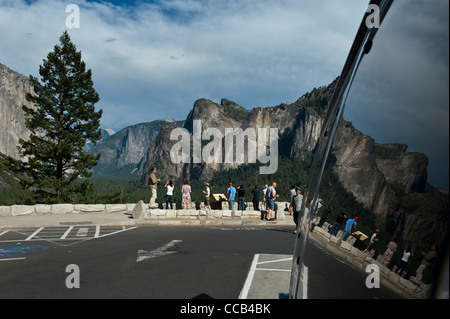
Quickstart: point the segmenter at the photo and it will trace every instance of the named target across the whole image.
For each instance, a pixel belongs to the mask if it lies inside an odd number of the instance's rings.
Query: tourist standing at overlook
[[[256,185],[254,189],[252,190],[253,198],[253,209],[257,211],[259,211],[259,205],[260,191],[257,185]]]
[[[301,191],[300,188],[296,188],[296,195],[292,198],[291,202],[293,210],[293,219],[296,225],[296,230],[295,228],[294,233],[296,233],[298,227],[299,221],[299,215],[301,210],[303,199],[303,195],[301,195]]]
[[[206,209],[211,210],[210,201],[210,190],[209,183],[205,183],[205,191],[204,189],[203,193],[205,196],[205,207]]]
[[[166,208],[167,210],[170,203],[170,209],[173,209],[173,195],[174,185],[172,180],[168,180],[170,181],[167,181],[164,187],[167,189],[166,196]]]
[[[263,193],[262,200],[262,208],[267,211],[268,209],[267,201],[266,197],[268,186],[269,185],[265,185],[262,190],[262,195]]]
[[[157,196],[157,186],[160,181],[161,180],[156,177],[156,167],[152,167],[151,169],[151,173],[149,176],[149,187],[151,191],[151,196],[149,206],[149,208],[157,208],[156,202]]]
[[[397,273],[399,270],[399,276],[401,276],[407,265],[410,257],[413,256],[414,256],[412,247],[408,246],[404,251],[404,253],[402,259],[401,259],[397,269],[396,269],[395,273]]]
[[[389,243],[386,250],[383,255],[381,262],[383,265],[388,266],[394,254],[397,249],[398,245],[398,240],[395,236]]]
[[[330,234],[334,236],[336,236],[342,224],[347,217],[344,213],[341,213],[336,219],[330,231]]]
[[[242,185],[240,185],[237,190],[238,194],[238,210],[244,211],[245,209],[245,193],[244,186]]]
[[[296,189],[294,185],[292,186],[291,187],[291,188],[289,192],[290,197],[289,214],[290,215],[292,214],[294,209],[293,210],[292,200],[295,195],[296,197]]]
[[[268,202],[269,207],[268,212],[268,216],[267,220],[270,221],[276,220],[275,219],[275,210],[274,212],[275,206],[275,201],[277,197],[279,197],[280,196],[276,194],[276,190],[277,183],[275,182],[273,182],[272,186],[271,186],[267,189],[266,198],[266,199]]]
[[[354,217],[353,219],[349,219],[346,224],[346,226],[344,230],[344,232],[341,239],[342,241],[346,241],[350,234],[351,236],[356,226],[356,223],[358,219],[358,217]]]
[[[236,190],[232,185],[231,181],[229,184],[229,187],[227,191],[227,199],[229,203],[229,208],[232,212],[232,216],[234,219],[235,214],[234,207],[234,202],[235,198]]]
[[[182,192],[182,208],[185,209],[189,209],[191,201],[191,187],[189,184],[189,180],[185,179],[184,184],[182,187],[181,194]]]
[[[364,251],[365,253],[369,253],[369,252],[372,248],[376,241],[378,241],[379,237],[379,234],[380,230],[378,229],[377,228],[375,232],[371,237],[369,243],[367,247]]]
[[[320,228],[322,227],[326,220],[328,215],[331,214],[331,207],[328,203],[324,208],[318,226]]]

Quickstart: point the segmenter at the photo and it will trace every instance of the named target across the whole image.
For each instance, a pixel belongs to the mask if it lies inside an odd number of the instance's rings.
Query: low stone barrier
[[[157,208],[153,209],[149,209],[147,204],[143,203],[143,201],[139,201],[135,206],[131,213],[134,219],[208,219],[225,219],[229,218],[252,219],[262,219],[262,212],[248,209],[254,207],[250,206],[245,210],[237,210],[236,207],[234,212],[228,208],[228,203],[224,203],[227,205],[222,205],[222,209],[205,209],[203,205],[200,204],[200,209],[177,209],[177,210]],[[287,218],[284,210],[279,210],[277,213],[277,220],[286,220]]]
[[[343,258],[350,263],[365,270],[368,264],[373,264],[379,267],[381,276],[391,285],[391,287],[401,294],[407,297],[420,298],[426,298],[431,286],[423,283],[416,284],[411,281],[404,278],[395,273],[396,267],[394,265],[393,271],[381,263],[382,258],[382,254],[378,254],[376,259],[372,258],[375,254],[374,249],[366,253],[354,246],[356,239],[355,237],[349,236],[346,241],[342,241],[341,239],[343,231],[339,230],[336,236],[331,235],[328,231],[331,226],[329,223],[325,222],[322,227],[314,226],[311,239],[326,249]],[[316,217],[313,221],[313,224],[317,225],[320,219]]]
[[[135,219],[210,219],[229,218],[252,219],[260,219],[262,216],[260,211],[253,210],[253,203],[245,203],[245,210],[237,210],[237,203],[235,203],[234,217],[231,209],[230,211],[228,202],[219,202],[219,209],[207,210],[203,202],[192,203],[192,209],[162,209],[166,205],[160,203],[156,209],[149,209],[147,204],[140,200],[137,204],[59,204],[47,205],[43,204],[27,205],[0,206],[0,217],[24,216],[29,215],[51,215],[74,214],[95,213],[99,214],[120,213],[125,213],[132,214]],[[286,211],[280,207],[285,207],[288,203],[277,203],[277,220],[286,220]]]
[[[22,216],[29,215],[44,215],[48,214],[59,215],[69,213],[118,213],[131,213],[133,210],[136,204],[97,204],[93,205],[81,204],[54,204],[52,205],[38,204],[36,205],[22,205],[0,206],[0,217]]]

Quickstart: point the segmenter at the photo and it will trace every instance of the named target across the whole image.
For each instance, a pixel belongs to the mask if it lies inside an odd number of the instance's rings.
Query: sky
[[[328,85],[340,74],[369,1],[343,0],[163,0],[106,1],[70,0],[0,0],[0,62],[19,73],[38,76],[39,65],[58,42],[62,33],[66,30],[93,74],[94,86],[101,98],[96,108],[104,110],[100,126],[117,131],[127,126],[169,117],[184,121],[196,100],[206,98],[218,103],[224,97],[248,109],[291,103],[313,88]],[[411,96],[408,115],[411,120],[421,119],[422,134],[426,135],[428,125],[432,125],[434,137],[439,136],[447,145],[440,144],[441,154],[433,153],[448,167],[448,122],[443,119],[442,112],[448,116],[448,90],[441,91],[443,86],[448,87],[448,0],[399,0],[394,2],[393,13],[401,8],[412,13],[401,19],[385,20],[390,29],[397,30],[399,25],[416,26],[420,32],[399,45],[391,31],[383,35],[384,23],[376,39],[387,38],[374,46],[389,54],[369,55],[361,69],[346,116],[364,133],[386,142],[398,139],[403,143],[412,144],[396,131],[392,136],[380,134],[379,125],[372,125],[367,111],[382,107],[363,104],[369,100],[366,91],[371,93],[370,102],[380,98],[379,91],[398,92],[395,86],[404,81],[385,81],[383,75],[371,76],[380,73],[380,62],[387,56],[395,62],[386,70],[401,69],[396,79],[405,76],[409,85],[403,87],[401,96]],[[65,12],[68,4],[76,4],[80,10],[80,28],[67,28],[66,21],[71,12]],[[442,98],[426,100],[413,98],[409,91],[417,91],[417,85],[423,85],[430,90],[429,95],[438,94]],[[412,74],[403,72],[411,69],[410,64],[423,66],[419,77],[433,81],[412,81]],[[421,50],[416,56],[401,55],[401,49],[412,48]],[[426,112],[431,117],[425,117],[411,106],[428,104]],[[429,53],[430,49],[437,54],[423,63],[415,59]],[[383,125],[398,128],[394,116],[390,115]],[[391,86],[374,90],[371,81]],[[422,147],[413,145],[410,150],[425,151]],[[448,186],[448,168],[445,181],[437,182]],[[386,106],[380,114],[393,108]],[[417,124],[408,131],[417,131]],[[381,133],[393,132],[385,129]],[[431,139],[424,139],[426,145]]]
[[[39,67],[66,28],[66,5],[73,3],[80,7],[80,28],[67,29],[88,68],[92,69],[95,88],[102,99],[96,106],[103,109],[102,126],[117,131],[129,125],[170,117],[179,120],[185,120],[196,99],[207,98],[219,104],[223,97],[249,109],[291,103],[314,88],[331,83],[340,73],[367,5],[364,1],[344,0],[210,0],[99,1],[73,0],[0,0],[0,62],[25,75],[37,75]]]
[[[421,152],[428,156],[428,181],[434,186],[448,188],[449,182],[449,14],[449,0],[395,1],[376,37],[370,54],[364,57],[347,101],[344,118],[352,122],[357,129],[374,138],[377,143],[397,143],[408,144],[408,152]]]

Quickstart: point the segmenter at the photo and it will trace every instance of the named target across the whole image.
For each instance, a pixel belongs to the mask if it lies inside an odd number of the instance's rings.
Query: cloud
[[[208,98],[218,101],[224,97],[235,101],[245,107],[272,106],[284,102],[289,103],[314,87],[324,85],[332,81],[340,72],[366,6],[351,0],[331,1],[327,0],[309,1],[284,0],[280,1],[237,1],[163,0],[165,1],[135,2],[131,5],[117,5],[109,2],[77,1],[80,8],[80,29],[69,29],[72,40],[82,52],[88,67],[92,69],[96,88],[102,100],[97,105],[105,110],[101,125],[118,130],[123,126],[165,117],[184,118],[198,98]],[[32,2],[0,0],[0,29],[9,31],[1,34],[2,63],[24,74],[36,74],[39,66],[65,29],[65,2],[54,0],[37,0]]]
[[[367,5],[365,1],[343,0],[213,0],[94,1],[80,0],[76,2],[80,9],[80,29],[69,29],[72,40],[83,55],[83,59],[92,70],[96,89],[101,97],[98,107],[103,109],[102,126],[116,131],[126,126],[168,117],[184,120],[196,99],[207,98],[217,102],[222,98],[228,98],[247,108],[273,106],[282,103],[290,103],[312,88],[328,84],[340,73]],[[349,103],[347,114],[360,130],[381,142],[400,142],[410,144],[410,150],[425,152],[430,158],[430,168],[436,177],[441,167],[448,182],[448,157],[448,1],[395,2],[375,41],[373,51],[365,58],[359,74],[352,93],[352,98],[358,99],[355,107]],[[39,66],[65,29],[67,2],[56,0],[0,0],[0,62],[21,73],[37,75]],[[403,12],[401,18],[395,17],[395,12]],[[416,30],[412,37],[410,30]]]

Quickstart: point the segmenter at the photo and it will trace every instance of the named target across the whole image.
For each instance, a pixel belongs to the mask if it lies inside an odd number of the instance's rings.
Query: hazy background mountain
[[[114,134],[102,139],[98,144],[90,148],[89,152],[94,154],[101,153],[102,155],[97,165],[94,169],[95,174],[102,176],[117,176],[117,171],[123,172],[123,174],[136,175],[142,175],[142,161],[147,155],[150,143],[155,139],[161,129],[162,125],[167,124],[175,126],[182,126],[185,121],[178,121],[170,118],[168,119],[158,120],[148,123],[142,123],[127,127]]]

